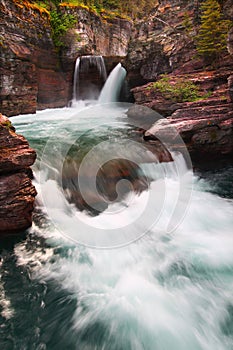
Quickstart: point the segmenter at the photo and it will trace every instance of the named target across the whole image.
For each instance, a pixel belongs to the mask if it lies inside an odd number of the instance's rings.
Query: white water
[[[81,67],[83,72],[88,73],[90,65],[94,65],[98,71],[100,76],[103,80],[104,82],[107,78],[107,74],[104,60],[102,56],[94,56],[89,55],[85,56],[82,56],[77,58],[76,60],[74,73],[73,86],[73,101],[75,104],[75,101],[79,100],[79,81],[80,65]]]
[[[43,172],[41,177],[36,169],[36,178],[40,180],[40,184],[36,182],[39,194],[39,205],[52,215],[46,225],[34,224],[31,231],[46,238],[51,247],[41,255],[28,251],[25,245],[18,245],[16,252],[19,264],[30,265],[35,279],[43,281],[55,281],[61,288],[70,292],[77,298],[77,304],[72,323],[72,331],[76,340],[74,348],[84,350],[94,349],[119,350],[228,350],[233,349],[233,336],[223,332],[223,327],[229,316],[229,307],[233,302],[232,296],[233,284],[233,237],[232,200],[227,200],[203,191],[205,184],[202,180],[200,188],[198,178],[194,178],[194,187],[191,200],[183,217],[175,231],[167,233],[167,225],[173,211],[180,185],[180,179],[171,165],[164,165],[164,170],[153,164],[145,163],[142,168],[153,179],[148,192],[129,198],[125,208],[116,203],[112,205],[113,215],[104,212],[94,219],[83,213],[78,213],[76,208],[67,202],[56,181]],[[113,227],[134,221],[136,211],[145,210],[143,220],[136,221],[142,231],[153,214],[152,207],[144,207],[149,194],[154,200],[155,208],[159,191],[164,185],[166,192],[161,213],[154,225],[141,239],[124,247],[108,250],[100,250],[78,246],[61,234],[60,229],[79,233],[80,227],[73,224],[78,216],[91,226],[102,225],[110,235]],[[117,120],[119,116],[116,111],[102,114],[84,112],[78,113],[71,109],[38,112],[37,116],[26,116],[14,118],[13,122],[19,131],[36,143],[38,138],[44,136],[49,137],[64,117],[72,116],[61,129],[61,135],[57,133],[57,140],[64,138],[69,142],[70,134],[90,129],[100,133],[106,122],[110,124]],[[175,156],[178,166],[185,173],[189,172],[180,156]],[[57,247],[68,250],[66,254],[55,254]],[[47,209],[43,207],[43,197],[47,193],[46,203]],[[187,188],[193,184],[186,182]]]
[[[79,71],[80,61],[80,57],[78,57],[75,64],[74,78],[73,81],[73,101],[76,101],[77,99],[77,93],[79,89]]]
[[[120,91],[124,80],[126,76],[126,70],[122,67],[121,63],[118,63],[118,64],[112,71],[107,79],[98,99],[99,103],[102,103],[117,102],[119,97]]]

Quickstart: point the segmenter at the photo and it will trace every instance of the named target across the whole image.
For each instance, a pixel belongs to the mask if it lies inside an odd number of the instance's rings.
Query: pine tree
[[[197,51],[206,61],[217,60],[226,49],[226,42],[227,34],[231,22],[223,19],[218,1],[214,0],[205,0],[201,5],[201,23],[198,36],[197,37]]]

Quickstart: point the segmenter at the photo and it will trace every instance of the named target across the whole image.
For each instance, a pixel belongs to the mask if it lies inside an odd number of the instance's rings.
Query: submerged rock
[[[63,170],[63,178],[62,180],[64,192],[68,201],[76,205],[79,210],[85,210],[92,215],[97,215],[108,208],[109,204],[115,202],[121,202],[130,192],[139,193],[148,189],[149,183],[146,177],[140,173],[139,165],[127,159],[113,159],[100,166],[96,174],[96,164],[90,163],[84,172],[78,179],[78,169],[80,165],[75,161],[65,164]]]
[[[36,154],[34,150],[30,148],[26,139],[22,136],[15,133],[14,128],[8,118],[0,114],[0,236],[6,235],[12,233],[17,233],[31,226],[32,220],[32,214],[36,191],[31,181],[32,175],[30,167],[34,162],[36,158]]]

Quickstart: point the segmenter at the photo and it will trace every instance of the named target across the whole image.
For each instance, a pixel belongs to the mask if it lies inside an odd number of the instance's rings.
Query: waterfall
[[[73,85],[73,100],[75,101],[77,98],[77,94],[79,82],[79,70],[80,62],[80,58],[78,57],[75,64],[74,78]]]
[[[105,84],[101,92],[98,100],[100,103],[117,102],[118,100],[121,88],[126,75],[126,70],[122,67],[121,63],[118,63],[116,67],[113,69],[105,83]]]
[[[87,74],[91,71],[89,70],[94,67],[96,71],[97,71],[99,76],[99,80],[102,80],[104,83],[107,78],[106,68],[105,65],[104,60],[102,56],[94,56],[88,55],[86,56],[82,56],[77,58],[75,65],[74,77],[73,86],[73,101],[75,101],[79,100],[80,96],[80,73]]]

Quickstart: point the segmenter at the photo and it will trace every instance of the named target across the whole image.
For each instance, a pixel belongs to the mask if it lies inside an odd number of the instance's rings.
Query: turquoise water
[[[1,298],[0,305],[0,349],[30,349],[139,350],[194,350],[233,349],[233,220],[232,216],[233,200],[232,181],[233,167],[229,165],[213,171],[199,173],[191,177],[193,185],[185,183],[189,189],[193,186],[190,197],[181,196],[181,201],[187,201],[176,229],[167,231],[167,219],[173,211],[180,180],[169,165],[161,168],[147,159],[142,168],[150,180],[148,191],[128,197],[121,203],[109,204],[109,212],[104,212],[96,217],[91,217],[85,212],[79,213],[73,204],[67,203],[56,171],[60,166],[61,157],[75,144],[80,155],[87,154],[92,146],[109,139],[111,144],[125,142],[128,129],[122,107],[117,113],[110,110],[103,116],[80,114],[69,109],[43,111],[33,116],[23,116],[12,119],[17,131],[23,133],[38,152],[38,161],[34,168],[36,186],[39,193],[32,228],[22,236],[1,240],[0,283]],[[81,230],[83,221],[85,225],[85,234],[89,235],[88,224],[97,229],[100,225],[111,236],[111,231],[129,241],[117,248],[101,249],[91,248],[79,243],[83,238]],[[141,237],[135,240],[129,235],[121,235],[125,228],[134,232],[135,226],[143,232],[150,221],[153,211],[145,205],[148,196],[150,205],[160,200],[159,192],[165,182],[166,195],[160,215]],[[178,166],[188,173],[179,155],[175,155]],[[136,215],[143,206],[143,214],[136,220]],[[106,143],[101,150],[106,153]],[[80,226],[73,220],[80,219]]]

